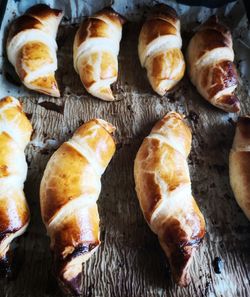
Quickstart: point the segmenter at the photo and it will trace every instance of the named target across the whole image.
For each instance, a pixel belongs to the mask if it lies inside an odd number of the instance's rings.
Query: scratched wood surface
[[[83,296],[94,297],[204,297],[250,297],[250,225],[237,205],[230,188],[228,176],[228,156],[234,133],[234,122],[236,116],[222,112],[207,103],[199,96],[187,77],[169,94],[161,98],[153,93],[147,81],[145,71],[141,69],[137,55],[137,39],[141,24],[129,23],[125,25],[119,58],[119,79],[114,89],[117,101],[109,103],[95,99],[85,92],[77,75],[72,67],[72,43],[76,29],[74,25],[60,27],[58,38],[59,49],[58,53],[59,67],[57,75],[63,98],[54,99],[30,92],[30,96],[21,99],[25,111],[31,120],[34,130],[32,140],[27,149],[27,158],[30,171],[24,188],[31,211],[31,222],[26,235],[18,239],[15,257],[14,276],[9,280],[0,280],[0,297],[25,297],[62,296],[51,273],[51,259],[49,249],[49,240],[41,220],[39,202],[39,185],[46,163],[55,149],[64,141],[68,139],[79,125],[92,118],[99,117],[109,121],[117,127],[116,135],[117,151],[102,179],[102,190],[98,203],[101,221],[101,235],[102,243],[98,251],[83,267],[83,277],[84,283]],[[193,192],[206,219],[207,233],[204,242],[196,255],[191,269],[192,281],[189,287],[182,289],[173,283],[163,254],[156,238],[146,224],[141,213],[134,189],[133,172],[133,160],[142,140],[149,132],[153,124],[170,110],[184,113],[193,131],[193,143],[189,161]],[[241,100],[242,115],[250,111],[250,99],[247,95],[247,87],[242,78],[237,92]],[[213,264],[215,257],[220,257],[224,264],[221,274],[215,274]],[[186,41],[192,36],[184,31],[184,52]]]

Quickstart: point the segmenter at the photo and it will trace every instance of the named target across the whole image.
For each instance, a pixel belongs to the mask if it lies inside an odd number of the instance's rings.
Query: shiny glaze
[[[69,141],[64,143],[53,155],[48,163],[43,176],[40,189],[40,198],[42,217],[51,239],[51,247],[54,258],[54,269],[59,282],[66,291],[70,292],[79,293],[80,289],[80,277],[82,265],[92,254],[94,249],[100,244],[99,233],[99,216],[96,202],[98,198],[101,188],[100,178],[111,159],[115,151],[115,144],[111,134],[115,128],[107,122],[98,119],[94,119],[86,123],[77,129],[73,136]]]
[[[240,109],[240,103],[238,98],[233,92],[237,86],[238,80],[237,70],[233,62],[234,55],[232,45],[232,37],[228,28],[219,22],[218,17],[212,15],[205,23],[201,25],[198,31],[191,40],[188,47],[187,58],[189,65],[189,72],[191,80],[203,97],[211,103],[227,112],[238,112]]]
[[[25,14],[12,22],[9,32],[7,42],[7,53],[9,58],[21,80],[25,86],[36,91],[57,97],[60,96],[54,73],[57,66],[56,57],[56,46],[51,40],[55,39],[57,30],[57,29],[63,15],[61,10],[52,9],[46,5],[40,4],[30,8]],[[21,48],[17,48],[16,42],[22,39],[25,34],[28,36],[27,42],[23,44]],[[39,72],[43,67],[47,67],[47,73]],[[42,41],[38,38],[42,34]],[[11,57],[15,55],[14,61]]]
[[[185,69],[185,62],[181,51],[180,22],[178,15],[174,9],[164,4],[155,5],[142,27],[139,37],[138,51],[141,65],[147,69],[147,75],[152,87],[159,95],[163,95],[178,83],[179,80],[183,77]]]
[[[118,64],[117,57],[121,36],[122,26],[126,20],[120,16],[120,15],[110,8],[106,8],[92,16],[85,19],[81,24],[76,34],[74,42],[74,65],[76,70],[79,74],[82,82],[87,91],[94,96],[106,101],[114,100],[114,99],[110,85],[117,80],[118,70]]]
[[[188,269],[195,250],[198,246],[205,234],[205,224],[204,219],[191,193],[190,180],[189,172],[186,159],[191,149],[191,132],[179,114],[172,112],[168,114],[154,126],[149,136],[145,138],[136,156],[134,170],[136,189],[137,194],[144,216],[153,232],[157,234],[160,243],[169,261],[173,275],[177,283],[182,286],[186,286],[190,281],[189,273]]]
[[[26,177],[27,165],[25,160],[24,149],[30,138],[32,130],[31,124],[23,112],[20,103],[12,97],[5,97],[0,102],[0,251],[1,249],[0,259],[4,259],[9,248],[9,244],[6,245],[5,241],[14,237],[16,233],[20,235],[18,232],[28,224],[30,216],[28,206],[23,191],[23,183]]]

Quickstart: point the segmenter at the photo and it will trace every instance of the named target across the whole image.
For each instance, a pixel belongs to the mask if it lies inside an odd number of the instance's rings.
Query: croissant
[[[55,76],[55,72],[57,69],[57,63],[56,50],[57,52],[56,36],[59,24],[63,16],[62,10],[52,9],[48,6],[43,4],[39,4],[32,7],[22,16],[16,19],[11,25],[7,41],[7,55],[9,60],[14,67],[18,75],[25,86],[30,89],[56,97],[60,96],[59,90]]]
[[[101,177],[112,157],[115,151],[115,144],[111,134],[115,129],[112,125],[100,119],[94,119],[84,124],[76,131],[71,139],[63,144],[52,156],[47,165],[41,182],[40,191],[40,200],[42,216],[44,222],[51,240],[51,247],[54,258],[54,270],[59,282],[67,292],[80,294],[81,289],[81,281],[82,263],[88,260],[96,250],[100,244],[99,233],[99,216],[96,202],[100,193],[101,187]]]
[[[217,16],[212,16],[202,25],[197,33],[193,37],[188,45],[187,56],[189,71],[189,75],[192,82],[196,87],[200,94],[208,101],[215,106],[227,112],[238,112],[240,109],[240,103],[234,91],[237,86],[237,72],[233,62],[234,58],[234,52],[232,46],[232,37],[230,32],[223,24],[219,23]]]
[[[246,116],[244,117],[240,117],[237,124],[236,131],[232,148],[230,153],[229,160],[230,183],[236,199],[239,205],[244,212],[250,221],[250,194],[249,196],[250,188],[250,116]]]
[[[27,165],[25,157],[24,150],[30,139],[32,131],[31,124],[23,112],[20,104],[18,100],[12,97],[6,97],[0,100],[0,269],[8,268],[8,258],[7,253],[11,243],[14,239],[24,233],[29,223],[29,209],[23,191],[24,183],[27,173]]]
[[[164,4],[160,4],[155,6],[143,26],[140,33],[139,38],[138,51],[141,65],[146,68],[149,81],[154,91],[162,96],[169,90],[175,86],[182,78],[184,76],[185,68],[185,63],[183,55],[181,51],[182,41],[180,33],[180,21],[176,11],[172,8]]]
[[[178,113],[170,112],[154,126],[149,136],[145,138],[136,156],[134,167],[134,172],[136,191],[142,211],[147,222],[152,231],[157,234],[160,244],[166,255],[169,261],[173,275],[177,283],[182,286],[186,286],[190,282],[189,268],[194,252],[205,235],[205,224],[203,216],[198,207],[192,195],[190,178],[187,160],[191,147],[191,131]]]
[[[74,57],[74,67],[77,73],[79,73],[81,80],[86,90],[92,95],[103,100],[110,101],[114,100],[114,98],[110,85],[114,83],[117,79],[118,73],[118,62],[117,58],[119,51],[119,46],[122,34],[122,26],[125,21],[120,15],[110,8],[106,8],[91,17],[89,17],[83,21],[75,36],[73,51]]]

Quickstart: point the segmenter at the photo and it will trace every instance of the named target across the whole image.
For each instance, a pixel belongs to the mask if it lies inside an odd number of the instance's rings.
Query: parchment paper
[[[1,68],[0,79],[0,98],[7,95],[17,96],[23,104],[24,109],[31,121],[34,129],[32,140],[26,151],[29,168],[25,191],[31,211],[31,222],[26,234],[18,240],[16,275],[12,281],[0,280],[0,297],[27,297],[62,296],[51,273],[51,259],[49,251],[49,240],[41,220],[39,202],[39,185],[46,164],[51,155],[63,141],[67,140],[78,126],[91,118],[100,117],[113,123],[117,128],[115,136],[117,143],[117,151],[102,179],[102,190],[98,203],[101,221],[101,237],[102,243],[98,251],[83,267],[83,296],[105,297],[249,297],[250,291],[249,273],[250,269],[250,228],[249,223],[235,201],[229,184],[228,173],[228,156],[234,133],[234,125],[237,115],[225,113],[214,107],[201,98],[186,75],[176,88],[161,98],[153,92],[146,77],[146,73],[140,66],[137,53],[138,36],[143,18],[155,1],[115,1],[112,6],[129,20],[124,27],[119,58],[119,78],[114,87],[116,102],[104,102],[94,98],[85,91],[78,76],[73,69],[72,52],[73,39],[79,23],[84,17],[112,3],[108,1],[46,1],[45,2],[56,8],[64,9],[65,16],[58,32],[58,69],[56,74],[62,97],[56,99],[30,91],[21,86],[7,62],[4,51],[6,34],[10,21],[22,13],[37,1],[9,1],[1,28],[0,61]],[[184,114],[193,131],[192,150],[189,159],[193,193],[206,219],[207,233],[203,244],[197,252],[191,269],[192,281],[189,287],[182,289],[176,286],[171,280],[171,275],[166,267],[166,262],[157,240],[144,221],[134,190],[133,171],[133,161],[143,138],[148,134],[154,123],[171,109]],[[241,114],[250,113],[249,82],[249,67],[250,63],[249,50],[250,43],[249,28],[242,3],[231,3],[227,6],[216,9],[179,5],[172,1],[161,1],[174,7],[181,16],[184,54],[195,29],[212,14],[217,13],[232,31],[236,63],[239,75],[239,85],[236,92],[241,101]],[[215,257],[220,257],[224,265],[220,275],[214,272]]]

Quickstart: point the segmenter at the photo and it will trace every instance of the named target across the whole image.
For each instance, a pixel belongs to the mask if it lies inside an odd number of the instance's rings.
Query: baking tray
[[[98,203],[101,221],[101,236],[102,244],[97,252],[83,267],[83,296],[94,297],[196,297],[250,297],[250,228],[249,223],[235,201],[229,184],[228,169],[228,157],[235,129],[234,123],[238,116],[220,111],[202,99],[190,82],[186,75],[173,91],[161,98],[153,92],[147,80],[145,71],[141,68],[137,54],[138,35],[143,17],[155,2],[149,1],[115,1],[112,6],[129,19],[124,27],[119,58],[119,78],[114,87],[116,102],[104,102],[94,98],[87,94],[73,68],[72,57],[72,46],[75,33],[81,18],[113,3],[106,1],[49,1],[53,7],[65,9],[66,14],[57,36],[58,48],[58,66],[57,77],[62,97],[55,99],[30,91],[19,85],[18,81],[14,78],[4,55],[4,46],[1,50],[0,97],[7,95],[16,95],[23,104],[24,109],[31,121],[34,129],[32,140],[26,151],[29,168],[25,191],[31,211],[31,222],[26,234],[18,239],[13,272],[9,280],[0,280],[0,297],[23,297],[62,296],[51,273],[51,258],[49,250],[49,241],[40,216],[39,195],[39,186],[44,169],[51,155],[63,141],[67,140],[78,126],[91,118],[100,117],[113,123],[117,128],[116,135],[117,151],[102,179],[102,190]],[[148,134],[154,123],[171,109],[184,114],[193,131],[192,150],[188,161],[192,180],[193,193],[206,219],[207,231],[203,244],[196,253],[191,269],[192,281],[188,288],[180,288],[172,282],[170,273],[157,239],[144,221],[134,189],[133,172],[133,161],[143,138]],[[218,9],[180,5],[172,1],[162,1],[176,8],[182,19],[183,53],[195,28],[211,14],[218,13],[232,30],[237,66],[240,78],[237,93],[241,101],[241,115],[250,112],[249,81],[249,30],[242,2],[232,3]],[[1,30],[1,37],[4,42],[9,22],[36,1],[8,1],[5,12]],[[214,269],[215,257],[220,257],[223,263],[221,274],[216,274]]]

